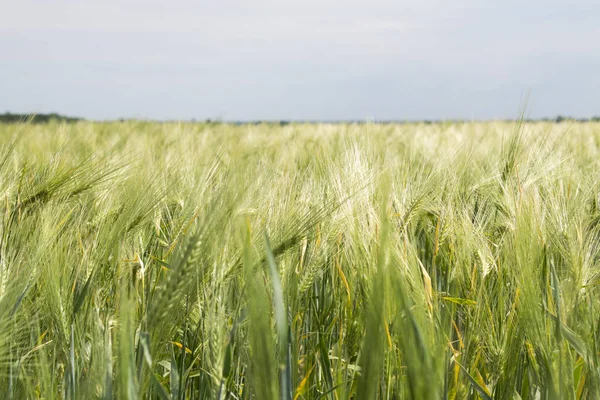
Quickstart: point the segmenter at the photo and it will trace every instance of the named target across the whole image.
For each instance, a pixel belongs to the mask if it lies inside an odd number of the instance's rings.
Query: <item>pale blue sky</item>
[[[529,93],[528,116],[533,117],[568,115],[587,117],[600,114],[600,1],[520,1],[458,0],[362,1],[306,0],[302,1],[266,0],[243,1],[63,0],[0,0],[0,112],[53,112],[98,119],[126,117],[162,119],[220,118],[227,120],[283,119],[337,120],[344,119],[479,119],[516,117],[522,99]]]

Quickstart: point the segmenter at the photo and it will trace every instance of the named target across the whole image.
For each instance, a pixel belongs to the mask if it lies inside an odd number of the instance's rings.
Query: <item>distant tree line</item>
[[[47,123],[51,121],[64,122],[74,122],[82,120],[81,118],[70,117],[61,115],[56,113],[44,114],[15,114],[8,112],[0,115],[0,123],[16,123],[25,122],[37,124],[42,123]]]
[[[567,117],[559,115],[558,117],[548,119],[548,118],[542,120],[546,121],[561,122],[566,121],[587,122],[600,122],[600,116],[594,116],[590,118],[577,118]]]
[[[230,123],[236,125],[249,125],[272,124],[283,126],[295,123],[311,124],[328,123],[336,124],[337,123],[350,123],[363,124],[367,123],[386,124],[400,124],[421,123],[426,125],[444,123],[467,123],[473,121],[460,119],[450,120],[444,120],[278,120],[265,120],[235,121],[229,121],[224,123]],[[567,122],[600,122],[600,116],[594,116],[590,118],[577,118],[561,116],[551,118],[525,119],[525,122],[552,122],[556,123]],[[221,121],[212,121],[209,119],[204,123],[222,123]],[[514,122],[514,119],[505,119],[504,122]],[[483,123],[488,120],[482,120]]]
[[[583,123],[590,122],[600,122],[600,116],[595,116],[588,118],[579,118],[559,115],[555,117],[549,117],[533,119],[529,118],[524,120],[527,122],[551,122],[555,123],[568,122],[579,122]]]
[[[7,112],[0,115],[0,123],[31,123],[36,124],[47,123],[52,121],[61,122],[73,122],[82,121],[83,118],[72,117],[61,115],[56,113],[44,114],[18,114]],[[368,121],[362,120],[357,120],[353,121],[345,120],[335,121],[301,120],[295,121],[291,120],[267,121],[258,120],[254,121],[232,121],[226,122],[219,120],[212,120],[208,119],[203,122],[209,124],[230,123],[238,125],[255,124],[277,124],[284,126],[294,123],[364,123]],[[600,122],[600,116],[594,116],[590,118],[577,118],[559,115],[558,116],[549,118],[530,119],[526,119],[526,122],[553,122],[557,123],[566,122]],[[470,122],[466,120],[373,120],[367,122],[372,122],[380,124],[416,123],[433,124],[444,122]],[[188,122],[196,123],[195,118]],[[117,120],[123,123],[126,119]],[[512,120],[505,120],[508,122],[514,121]]]

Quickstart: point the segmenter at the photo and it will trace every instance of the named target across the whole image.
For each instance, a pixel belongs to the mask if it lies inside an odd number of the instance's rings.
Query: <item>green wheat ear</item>
[[[72,122],[0,124],[0,392],[14,399],[284,399],[291,400],[410,399],[600,399],[600,210],[600,123],[525,121],[524,107],[516,122],[369,124],[195,124],[128,121],[110,123]]]

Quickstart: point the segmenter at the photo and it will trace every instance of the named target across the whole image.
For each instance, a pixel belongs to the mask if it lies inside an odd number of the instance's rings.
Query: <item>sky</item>
[[[474,119],[515,118],[525,100],[527,117],[535,118],[567,115],[581,118],[600,114],[600,0],[553,1],[429,0],[388,1],[282,0],[173,0],[169,1],[139,0],[0,0],[0,112],[29,113],[53,112],[93,119],[139,118],[189,120],[367,120]]]

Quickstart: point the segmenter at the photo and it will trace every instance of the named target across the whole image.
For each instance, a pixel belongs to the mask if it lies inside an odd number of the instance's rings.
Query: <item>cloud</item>
[[[370,112],[381,118],[493,117],[506,115],[509,103],[517,108],[521,97],[531,89],[535,114],[550,114],[562,106],[562,113],[586,115],[600,109],[600,101],[594,94],[600,84],[596,71],[600,64],[600,25],[600,7],[592,1],[563,2],[534,0],[529,2],[456,1],[340,1],[326,0],[288,1],[262,0],[252,1],[118,1],[21,0],[4,4],[0,13],[0,62],[4,65],[0,83],[5,95],[0,100],[0,108],[27,111],[54,110],[102,118],[137,114],[157,118],[203,118],[219,112],[233,118],[357,118]],[[544,100],[536,103],[536,93],[544,93]],[[34,102],[28,94],[38,93]]]

